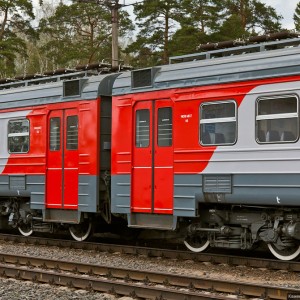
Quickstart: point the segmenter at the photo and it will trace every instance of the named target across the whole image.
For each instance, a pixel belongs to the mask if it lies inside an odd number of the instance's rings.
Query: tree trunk
[[[168,54],[169,48],[168,50],[169,34],[169,12],[167,9],[165,17],[165,22],[164,39],[164,43],[163,60],[163,64],[168,64]]]

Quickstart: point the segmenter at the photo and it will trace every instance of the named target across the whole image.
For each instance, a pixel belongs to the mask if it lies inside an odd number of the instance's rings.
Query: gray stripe
[[[131,186],[131,176],[129,175],[112,175],[111,178],[111,212],[114,213],[118,213],[125,214],[130,213],[130,208]]]
[[[300,50],[298,46],[297,48],[288,48],[265,52],[240,55],[218,58],[207,60],[184,63],[162,66],[156,76],[153,83],[153,87],[148,87],[136,89],[131,89],[131,72],[125,73],[118,77],[114,85],[113,95],[119,95],[129,93],[137,93],[154,90],[158,90],[182,87],[201,86],[213,84],[217,84],[267,78],[292,75],[298,75],[300,72]]]
[[[115,79],[119,74],[108,74],[104,75],[101,75],[89,77],[85,77],[86,81],[83,87],[82,94],[79,96],[73,96],[65,98],[63,96],[63,76],[53,77],[55,82],[51,82],[41,81],[40,84],[16,87],[7,84],[7,89],[0,90],[0,109],[42,105],[53,103],[57,103],[84,100],[93,100],[102,95],[110,95],[113,83]],[[25,81],[26,85],[30,82],[29,81]],[[0,86],[4,88],[5,84]],[[34,80],[30,80],[31,84]]]
[[[99,177],[97,176],[85,175],[79,175],[78,192],[78,211],[85,212],[89,212],[93,213],[97,212],[99,205]]]

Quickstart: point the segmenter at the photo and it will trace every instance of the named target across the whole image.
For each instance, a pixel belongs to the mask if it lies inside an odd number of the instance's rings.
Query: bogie
[[[202,223],[193,223],[189,226],[184,243],[189,250],[196,252],[200,252],[204,251],[209,247],[224,248],[248,250],[254,248],[257,244],[262,242],[266,244],[273,255],[277,258],[283,260],[292,260],[297,258],[300,253],[300,238],[299,233],[300,219],[296,209],[291,214],[291,210],[273,210],[265,208],[259,211],[255,208],[232,207],[226,210],[224,206],[222,210],[210,209],[202,207]]]

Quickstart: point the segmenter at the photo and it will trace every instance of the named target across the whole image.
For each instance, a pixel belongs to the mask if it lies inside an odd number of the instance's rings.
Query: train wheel
[[[88,220],[82,223],[74,225],[69,226],[69,231],[72,237],[77,241],[84,241],[90,236],[92,229],[92,222]]]
[[[27,224],[23,224],[25,223],[22,224],[19,226],[18,227],[19,232],[24,236],[28,236],[32,235],[33,232],[32,225],[31,223]]]
[[[190,250],[193,252],[202,252],[208,248],[210,244],[210,243],[207,237],[195,236],[188,236],[184,241],[185,246]]]
[[[298,257],[300,253],[300,245],[295,245],[292,247],[287,247],[281,250],[276,247],[276,244],[272,243],[269,243],[268,246],[269,249],[272,254],[278,259],[287,261],[292,260]]]

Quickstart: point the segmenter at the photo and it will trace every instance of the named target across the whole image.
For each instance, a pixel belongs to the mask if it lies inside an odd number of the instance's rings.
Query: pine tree
[[[218,29],[221,24],[221,22],[224,18],[224,11],[223,4],[224,4],[222,0],[182,0],[181,4],[183,8],[182,15],[181,19],[179,21],[182,27],[186,26],[191,26],[197,29],[199,32],[207,34]]]
[[[293,18],[295,26],[296,31],[300,31],[300,3],[299,1],[296,7],[295,12],[293,16]]]
[[[180,18],[178,18],[181,28],[178,29],[172,38],[170,45],[170,55],[179,55],[196,52],[197,46],[202,43],[208,43],[211,39],[210,35],[221,27],[224,17],[223,12],[224,14],[223,1],[221,0],[182,0],[181,5],[182,9],[180,13]]]
[[[245,31],[251,33],[255,32],[260,33],[266,33],[279,31],[281,28],[280,20],[282,19],[282,16],[277,14],[274,8],[263,3],[259,0],[227,0],[225,4],[225,9],[229,16],[235,15],[239,17],[241,21],[241,24]]]
[[[1,77],[15,76],[16,58],[21,55],[25,60],[27,56],[26,45],[26,39],[36,37],[35,32],[30,23],[30,21],[34,19],[33,8],[30,0],[0,0],[0,13],[2,17],[0,25],[0,54],[1,58],[0,65],[0,73]]]
[[[176,21],[179,15],[180,5],[179,0],[145,0],[144,2],[136,5],[134,9],[138,23],[137,23],[139,30],[136,41],[126,48],[128,53],[132,53],[137,56],[136,65],[140,65],[167,64],[169,55],[169,42],[176,29]]]
[[[245,30],[241,16],[233,14],[233,15],[226,19],[218,31],[214,33],[210,36],[211,41],[214,42],[226,41],[238,39],[241,39],[250,35],[250,33]]]
[[[41,48],[51,63],[53,69],[60,67],[72,67],[78,64],[87,64],[92,62],[105,60],[110,61],[111,55],[111,12],[108,6],[94,2],[79,2],[74,0],[70,5],[64,4],[61,1],[53,15],[40,21],[40,32],[46,41]],[[132,25],[127,12],[120,12],[119,17],[120,36],[126,34],[128,30],[132,29]]]

